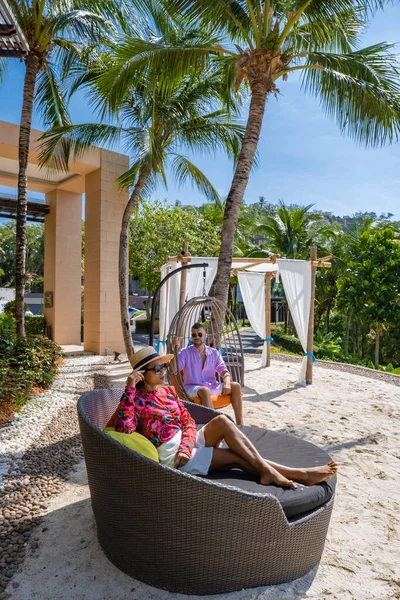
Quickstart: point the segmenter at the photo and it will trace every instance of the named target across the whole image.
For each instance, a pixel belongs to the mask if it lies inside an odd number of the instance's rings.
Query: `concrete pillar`
[[[50,211],[45,220],[44,255],[44,313],[47,325],[51,325],[52,338],[57,344],[72,345],[80,344],[81,340],[80,328],[81,324],[81,254],[82,232],[82,195],[56,189],[46,194],[46,202],[50,207]]]
[[[114,180],[129,168],[129,157],[102,149],[99,169],[87,175],[85,179],[85,254],[84,297],[84,350],[104,355],[107,347],[110,352],[124,352],[124,347],[120,316],[118,276],[118,259],[120,231],[123,213],[128,200],[128,191],[118,191]]]

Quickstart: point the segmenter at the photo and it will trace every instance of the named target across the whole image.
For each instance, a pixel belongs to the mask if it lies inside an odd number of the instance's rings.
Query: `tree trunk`
[[[17,335],[20,339],[26,337],[25,329],[24,308],[25,280],[26,258],[26,233],[27,211],[27,170],[29,154],[31,126],[34,98],[36,77],[39,69],[39,60],[35,55],[29,54],[26,60],[26,69],[24,81],[23,102],[21,114],[19,138],[19,161],[18,184],[18,193],[16,227],[16,257],[15,280],[15,302],[16,300],[15,312],[17,323]]]
[[[138,204],[139,199],[150,174],[150,167],[144,166],[141,170],[136,184],[127,204],[123,215],[120,235],[119,258],[119,279],[120,299],[121,321],[122,328],[125,347],[128,359],[134,354],[134,349],[131,336],[128,310],[129,298],[129,278],[128,274],[129,270],[129,224],[132,213]]]
[[[223,220],[221,245],[219,254],[216,278],[215,296],[225,304],[227,303],[232,260],[234,234],[236,230],[241,206],[256,152],[262,126],[268,88],[264,79],[260,77],[260,80],[252,85],[252,94],[247,125],[231,187],[226,202]]]
[[[374,363],[375,369],[378,369],[379,363],[380,345],[381,325],[382,324],[378,323],[376,325],[376,335],[375,346]]]
[[[150,289],[148,289],[147,292],[146,310],[146,319],[149,320],[151,319],[151,307],[152,293]]]
[[[346,357],[348,356],[348,352],[349,338],[351,322],[353,310],[352,306],[348,312],[346,322],[345,336],[344,343],[344,356]]]

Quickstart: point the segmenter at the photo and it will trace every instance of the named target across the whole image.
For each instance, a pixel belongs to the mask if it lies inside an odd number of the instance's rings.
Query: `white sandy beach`
[[[400,477],[400,447],[398,434],[400,423],[400,387],[382,380],[376,380],[346,372],[329,370],[321,365],[315,366],[313,385],[306,388],[294,386],[299,368],[298,363],[273,360],[270,369],[259,369],[259,358],[246,358],[244,409],[246,424],[290,432],[327,449],[340,466],[334,511],[322,560],[318,570],[293,583],[217,596],[220,600],[288,600],[304,598],[316,600],[378,600],[400,598],[400,495],[398,486]],[[119,571],[105,558],[98,544],[85,476],[85,470],[83,462],[74,473],[63,492],[52,500],[46,517],[34,533],[38,548],[29,550],[19,573],[14,576],[7,590],[15,600],[160,600],[197,598],[193,596],[181,596],[153,588],[132,579]]]

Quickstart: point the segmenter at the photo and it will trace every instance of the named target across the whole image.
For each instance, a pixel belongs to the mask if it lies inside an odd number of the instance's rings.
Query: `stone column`
[[[80,327],[81,323],[81,255],[82,233],[82,195],[56,189],[46,194],[46,202],[50,207],[50,211],[45,220],[44,255],[44,313],[47,325],[51,325],[52,338],[56,343],[66,345],[79,345],[81,341]]]
[[[118,191],[114,180],[129,168],[129,158],[124,155],[101,149],[100,169],[85,176],[85,264],[84,287],[84,350],[104,355],[107,347],[110,354],[115,351],[124,353],[124,346],[121,326],[118,277],[118,259],[120,231],[123,213],[128,200],[128,191]]]

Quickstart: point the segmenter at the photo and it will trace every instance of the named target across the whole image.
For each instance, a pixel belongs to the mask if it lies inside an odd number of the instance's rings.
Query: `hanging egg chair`
[[[214,297],[201,296],[190,299],[175,315],[170,326],[167,338],[167,351],[175,353],[178,365],[177,348],[172,348],[172,340],[175,335],[179,341],[179,348],[183,348],[190,344],[191,336],[191,330],[194,323],[200,322],[206,331],[207,337],[207,345],[218,349],[230,373],[232,381],[238,382],[242,387],[244,382],[244,361],[243,348],[237,323],[230,309],[221,301]],[[175,386],[179,396],[189,400],[193,400],[185,391],[181,371],[172,372],[170,367],[167,374],[170,384]]]

